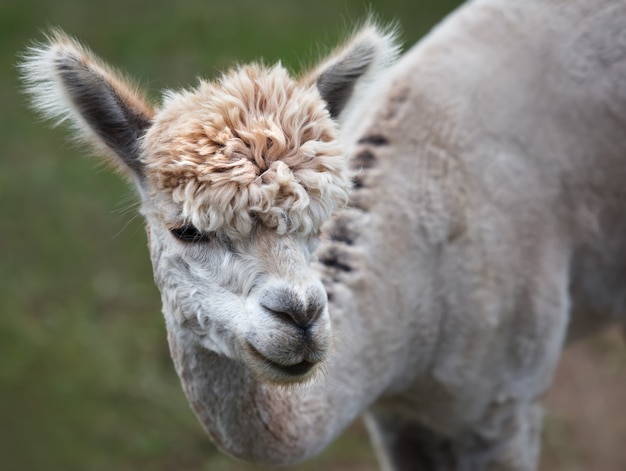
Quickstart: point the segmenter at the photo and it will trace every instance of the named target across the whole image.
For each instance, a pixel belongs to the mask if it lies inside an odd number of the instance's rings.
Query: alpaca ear
[[[369,20],[347,43],[321,62],[322,63],[302,78],[301,82],[305,84],[311,84],[315,83],[322,98],[326,101],[331,117],[338,118],[355,93],[356,89],[376,79],[382,71],[394,62],[398,55],[400,49],[397,39],[396,29],[393,27],[381,28]]]
[[[110,157],[113,163],[128,174],[129,170],[142,179],[142,166],[140,162],[140,139],[150,125],[155,111],[131,85],[74,40],[58,31],[49,35],[48,42],[29,48],[19,65],[27,92],[31,96],[33,107],[45,117],[56,120],[56,125],[68,120],[81,138],[85,138]]]

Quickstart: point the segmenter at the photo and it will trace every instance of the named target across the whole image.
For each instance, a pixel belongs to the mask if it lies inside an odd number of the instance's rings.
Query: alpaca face
[[[351,183],[345,156],[337,141],[338,121],[363,77],[373,76],[395,58],[397,50],[392,32],[385,34],[368,24],[343,47],[302,78],[294,81],[282,67],[244,66],[225,74],[215,82],[201,82],[193,91],[165,92],[162,105],[155,109],[130,84],[73,39],[55,31],[45,44],[30,49],[20,67],[35,109],[58,122],[69,121],[78,133],[135,183],[142,200],[142,212],[146,218],[155,277],[161,291],[169,338],[190,348],[202,348],[245,363],[262,380],[285,383],[301,381],[310,377],[329,352],[332,337],[325,291],[309,266],[319,230],[337,207],[345,204]]]
[[[243,361],[263,379],[281,382],[300,381],[310,376],[329,351],[331,337],[325,290],[308,267],[317,235],[323,222],[329,218],[337,206],[345,204],[350,183],[346,162],[336,137],[336,126],[315,86],[298,86],[280,66],[268,69],[248,65],[223,77],[220,83],[202,83],[194,92],[170,93],[142,141],[144,213],[148,220],[155,277],[163,295],[164,311],[170,331],[217,353]]]
[[[233,359],[243,360],[260,378],[278,382],[290,382],[303,380],[314,372],[314,367],[326,357],[330,346],[331,334],[325,291],[310,269],[309,264],[313,249],[311,236],[302,234],[277,235],[275,231],[260,225],[254,228],[248,239],[230,239],[212,234],[197,241],[182,240],[158,220],[148,215],[151,252],[156,280],[161,292],[169,334]]]

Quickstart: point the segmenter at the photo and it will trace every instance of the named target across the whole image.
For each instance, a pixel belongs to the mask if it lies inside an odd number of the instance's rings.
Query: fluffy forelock
[[[202,231],[213,232],[222,231],[232,237],[247,236],[258,221],[281,234],[289,232],[314,233],[338,206],[345,204],[351,183],[346,161],[337,138],[337,129],[315,87],[301,85],[294,81],[280,64],[270,68],[257,65],[248,65],[230,71],[215,82],[201,81],[195,90],[167,93],[162,108],[144,139],[142,159],[149,190],[159,206],[170,205],[169,213],[164,216],[168,225],[192,224]]]

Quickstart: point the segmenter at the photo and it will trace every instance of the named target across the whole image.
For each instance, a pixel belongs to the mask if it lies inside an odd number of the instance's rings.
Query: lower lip
[[[283,365],[270,360],[261,354],[256,348],[249,344],[248,347],[254,356],[265,364],[287,376],[296,377],[300,377],[306,375],[316,364],[306,361],[306,360],[293,365]]]

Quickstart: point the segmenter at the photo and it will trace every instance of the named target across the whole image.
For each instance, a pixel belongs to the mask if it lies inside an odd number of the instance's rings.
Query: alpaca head
[[[213,82],[201,81],[195,89],[165,93],[161,106],[153,107],[131,85],[78,44],[58,31],[46,43],[30,49],[21,67],[36,109],[60,122],[68,120],[73,127],[137,185],[146,219],[155,278],[161,291],[169,336],[188,348],[203,348],[244,363],[262,380],[281,383],[298,382],[311,376],[330,351],[332,332],[325,291],[309,265],[321,225],[347,200],[350,179],[345,156],[339,143],[337,123],[356,89],[396,54],[392,36],[368,24],[341,49],[304,77],[294,79],[279,65],[268,67],[253,64],[234,69]]]

